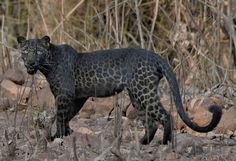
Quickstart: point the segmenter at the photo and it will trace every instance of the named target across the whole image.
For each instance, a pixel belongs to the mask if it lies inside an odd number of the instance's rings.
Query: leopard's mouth
[[[30,68],[27,68],[27,73],[31,75],[35,74],[37,71],[37,69],[32,67],[28,67]]]

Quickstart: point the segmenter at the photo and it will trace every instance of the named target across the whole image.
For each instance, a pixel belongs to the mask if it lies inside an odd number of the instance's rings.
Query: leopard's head
[[[33,39],[25,40],[27,39],[21,36],[20,36],[16,38],[18,42],[20,47],[21,57],[23,59],[25,67],[27,68],[27,72],[32,75],[33,73],[34,75],[37,71],[38,70],[43,68],[44,64],[48,63],[47,62],[47,59],[49,55],[50,39],[48,36],[44,36],[43,38],[39,39]]]

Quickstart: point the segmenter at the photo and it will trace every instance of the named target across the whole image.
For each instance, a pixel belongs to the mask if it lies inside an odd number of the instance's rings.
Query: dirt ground
[[[0,145],[1,161],[7,161],[14,160],[18,161],[22,160],[37,161],[65,161],[69,160],[90,161],[116,161],[120,160],[129,161],[160,161],[164,160],[183,161],[193,160],[200,161],[236,161],[236,139],[233,134],[231,135],[223,135],[211,137],[198,137],[185,133],[178,133],[174,132],[174,140],[172,144],[166,145],[160,145],[159,143],[162,138],[162,129],[158,130],[154,139],[149,145],[139,145],[138,140],[143,134],[143,127],[133,121],[124,126],[122,132],[122,141],[120,147],[120,151],[115,148],[117,139],[114,136],[114,119],[108,122],[106,117],[103,117],[91,119],[79,119],[78,115],[70,123],[70,125],[74,131],[71,135],[64,138],[63,140],[57,139],[53,142],[48,142],[46,148],[40,145],[40,143],[36,141],[34,131],[29,125],[31,121],[28,118],[25,111],[18,112],[16,119],[16,129],[17,133],[16,138],[16,148],[12,154],[8,154],[13,143],[14,145],[10,132],[14,124],[15,112],[8,111],[0,112],[0,139],[1,140]],[[8,139],[6,142],[6,129],[8,129]],[[123,122],[127,122],[127,118],[123,117]]]

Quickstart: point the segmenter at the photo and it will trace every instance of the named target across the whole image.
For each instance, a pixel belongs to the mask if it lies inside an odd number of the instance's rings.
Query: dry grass
[[[233,0],[216,1],[198,0],[194,1],[188,0],[154,0],[150,1],[142,0],[108,0],[102,1],[82,0],[78,1],[74,0],[69,1],[61,0],[45,0],[41,1],[37,0],[7,0],[0,3],[1,26],[1,73],[10,67],[14,65],[10,52],[16,48],[16,35],[22,35],[31,38],[46,35],[51,35],[53,43],[67,43],[73,46],[79,51],[85,51],[110,48],[123,47],[141,47],[158,52],[170,62],[180,79],[181,86],[188,85],[202,89],[206,89],[218,83],[234,83],[235,73],[236,55],[233,44],[236,44],[235,33],[233,19],[236,12]]]

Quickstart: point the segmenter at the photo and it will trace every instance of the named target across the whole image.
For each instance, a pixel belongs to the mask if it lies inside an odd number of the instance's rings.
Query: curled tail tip
[[[212,106],[208,106],[210,107],[208,108],[211,113],[216,114],[221,116],[222,114],[222,107],[218,105],[210,105]]]
[[[210,107],[209,105],[209,110],[212,114],[213,112],[213,117],[212,121],[210,125],[211,128],[214,129],[220,121],[222,116],[222,107],[217,105],[211,105]]]

